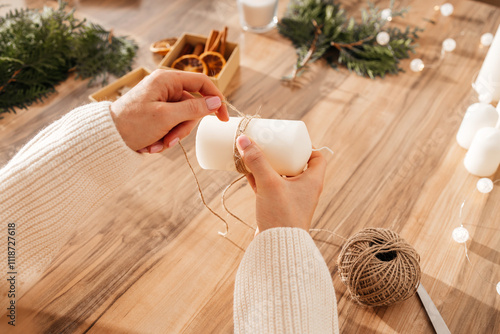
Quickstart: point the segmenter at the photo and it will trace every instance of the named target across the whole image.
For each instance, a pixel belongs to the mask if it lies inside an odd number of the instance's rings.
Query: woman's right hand
[[[201,118],[214,112],[221,121],[227,121],[229,118],[226,106],[222,103],[224,97],[207,75],[195,73],[157,69],[124,95],[110,105],[111,115],[120,134],[125,142],[132,150],[140,152],[158,153],[174,145],[189,134]],[[204,97],[194,98],[189,92],[197,92]]]
[[[301,228],[308,231],[322,190],[326,164],[325,160],[320,152],[313,151],[308,163],[308,168],[299,176],[283,178],[273,169],[256,143],[245,135],[241,135],[237,140],[237,147],[247,168],[251,171],[247,178],[256,195],[256,215],[259,232],[276,227],[292,227]]]

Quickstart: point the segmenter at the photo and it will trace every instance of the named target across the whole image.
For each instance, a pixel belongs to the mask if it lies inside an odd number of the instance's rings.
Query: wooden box
[[[239,66],[240,58],[240,52],[238,44],[229,42],[226,42],[226,47],[224,57],[226,60],[226,64],[219,74],[217,78],[210,78],[222,93],[228,85],[231,79],[234,75]],[[178,58],[187,42],[193,46],[200,43],[206,44],[207,36],[184,33],[178,40],[167,55],[163,58],[158,67],[170,70],[177,70],[170,67],[174,61]]]
[[[104,87],[98,91],[88,97],[90,100],[95,102],[106,101],[113,101],[120,97],[119,90],[126,86],[131,88],[138,84],[142,79],[151,73],[151,71],[143,67],[139,67],[123,76],[114,82]]]

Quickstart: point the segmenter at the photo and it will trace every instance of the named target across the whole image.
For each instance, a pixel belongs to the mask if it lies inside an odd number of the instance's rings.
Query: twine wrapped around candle
[[[416,250],[396,233],[390,230],[381,228],[366,228],[349,238],[343,247],[338,258],[338,269],[341,280],[346,285],[353,300],[360,304],[372,307],[390,305],[407,299],[414,295],[420,282],[421,272],[419,263],[420,258]]]
[[[235,134],[234,145],[234,161],[236,170],[240,173],[245,175],[249,173],[237,148],[236,143],[237,138],[244,133],[247,127],[250,122],[254,117],[254,116],[243,115],[242,119],[237,128],[237,130]]]
[[[250,122],[254,118],[259,118],[261,117],[257,114],[253,116],[247,115],[241,112],[234,106],[226,100],[221,102],[223,102],[232,109],[242,118],[237,128],[234,139],[234,161],[236,170],[240,173],[245,175],[251,173],[247,169],[237,148],[236,143],[237,138],[244,133]],[[234,215],[226,209],[230,214],[234,216]],[[238,218],[240,221],[242,220]],[[223,201],[224,203],[224,196]]]

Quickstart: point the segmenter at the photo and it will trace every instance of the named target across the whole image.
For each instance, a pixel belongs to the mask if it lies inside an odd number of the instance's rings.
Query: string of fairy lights
[[[446,52],[452,52],[456,49],[457,43],[453,38],[448,38],[443,41],[442,45],[441,58],[443,57]],[[445,17],[448,17],[452,15],[454,11],[454,7],[451,3],[446,3],[442,5],[433,7],[435,11],[440,11],[441,15]],[[421,58],[416,58],[411,61],[409,66],[411,71],[416,72],[421,72],[426,66]],[[381,31],[377,34],[376,39],[377,43],[384,46],[390,42],[390,35],[385,31]],[[480,45],[484,47],[490,46],[492,42],[494,37],[492,33],[486,33],[481,36],[480,41]],[[380,15],[383,20],[392,21],[392,10],[389,8],[385,8],[387,9],[382,10]],[[487,103],[492,102],[491,101],[485,102]]]
[[[470,233],[464,225],[462,217],[463,209],[469,198],[468,196],[461,204],[458,218],[460,226],[455,228],[452,232],[452,237],[455,242],[463,244],[466,258],[469,263],[472,266],[468,251],[467,242],[470,238]],[[483,194],[487,194],[491,192],[494,187],[494,183],[500,182],[500,180],[493,181],[488,178],[482,178],[477,181],[476,190]],[[496,291],[500,296],[500,282],[494,282],[484,277],[484,276],[480,271],[476,270],[475,271],[481,279],[489,284],[496,285]]]
[[[496,286],[496,291],[500,296],[500,282],[494,282],[484,277],[479,270],[475,270],[470,259],[467,245],[467,241],[471,238],[469,233],[462,220],[462,215],[463,209],[468,199],[467,197],[460,206],[459,219],[460,226],[455,228],[452,232],[452,239],[456,242],[464,245],[465,255],[466,259],[480,278],[489,284]],[[500,180],[493,181],[488,178],[480,178],[477,183],[474,191],[478,191],[482,194],[488,194],[494,189],[494,183],[500,182]],[[442,43],[441,55],[439,61],[443,60],[446,54],[454,51],[458,45],[454,38],[446,38]],[[414,72],[421,72],[427,67],[432,69],[433,65],[426,65],[421,58],[413,58],[409,65],[410,70]],[[442,5],[433,7],[435,11],[439,11],[442,16],[447,17],[451,16],[454,11],[454,6],[448,2]],[[494,39],[494,35],[489,32],[481,35],[480,40],[480,47],[489,47],[492,43]],[[380,31],[376,37],[377,44],[386,45],[390,42],[390,36],[388,32],[384,31]],[[491,92],[484,92],[478,95],[478,100],[482,103],[491,103],[493,99]],[[392,12],[390,7],[381,11],[381,18],[388,21],[392,21]]]

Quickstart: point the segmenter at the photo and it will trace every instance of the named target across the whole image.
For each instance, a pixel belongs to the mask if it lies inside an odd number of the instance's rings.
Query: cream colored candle
[[[243,17],[246,23],[251,27],[263,27],[267,25],[272,22],[276,12],[277,0],[240,0],[241,5],[243,13]]]
[[[492,102],[496,103],[500,101],[500,27],[499,25],[497,32],[491,45],[490,46],[474,86],[477,93],[481,96],[487,95],[492,98]]]
[[[465,167],[471,174],[482,177],[486,177],[495,173],[500,163],[500,130],[493,127],[487,127],[479,130],[476,134],[465,157],[464,162]]]
[[[457,141],[460,146],[468,150],[477,131],[485,127],[495,127],[499,117],[496,109],[492,105],[484,103],[473,103],[467,110],[456,136]]]
[[[244,133],[251,138],[259,145],[270,164],[281,175],[294,176],[300,174],[305,167],[312,153],[312,146],[306,125],[303,121],[263,119],[255,118],[250,121]],[[205,169],[236,171],[234,160],[234,147],[236,130],[242,118],[232,116],[228,122],[222,122],[214,116],[205,116],[199,125],[196,137],[196,156],[201,167]]]

